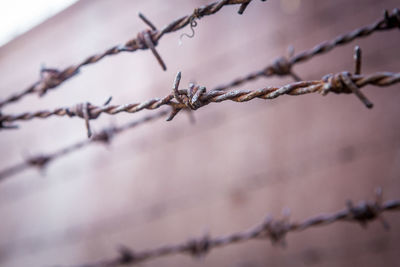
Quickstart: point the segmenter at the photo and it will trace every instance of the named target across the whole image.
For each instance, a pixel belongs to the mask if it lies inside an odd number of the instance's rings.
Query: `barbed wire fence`
[[[171,120],[182,110],[193,111],[212,103],[218,103],[226,101],[245,102],[258,98],[263,99],[273,99],[283,95],[300,95],[314,93],[325,95],[331,92],[338,94],[355,94],[367,108],[372,108],[373,104],[359,89],[367,85],[382,87],[389,86],[400,82],[400,73],[386,72],[378,72],[366,75],[361,73],[361,50],[357,46],[355,50],[355,69],[352,73],[347,71],[326,75],[318,80],[303,81],[293,70],[293,66],[306,61],[317,55],[326,53],[338,46],[350,43],[356,39],[368,36],[375,32],[400,28],[400,9],[395,9],[390,13],[385,11],[384,16],[374,23],[341,35],[330,41],[323,42],[308,50],[296,54],[292,53],[287,57],[281,57],[261,70],[249,73],[226,84],[207,91],[206,87],[190,83],[187,89],[179,89],[181,73],[176,74],[171,93],[162,98],[153,98],[143,102],[118,105],[112,105],[109,100],[103,106],[97,106],[87,102],[68,107],[62,107],[51,110],[42,110],[17,114],[0,114],[0,129],[18,128],[13,122],[56,116],[78,117],[84,119],[89,139],[84,140],[48,154],[41,154],[31,157],[20,163],[0,171],[0,182],[12,175],[31,167],[43,168],[56,159],[94,143],[109,144],[115,135],[151,121],[167,116],[167,121]],[[284,219],[274,220],[270,216],[260,224],[248,230],[221,237],[212,238],[207,235],[199,239],[193,239],[187,242],[136,252],[126,247],[120,248],[118,257],[78,266],[99,267],[117,266],[135,264],[151,259],[174,254],[189,254],[196,257],[204,255],[214,248],[254,239],[271,239],[273,244],[283,244],[285,235],[290,232],[306,230],[311,227],[326,225],[340,221],[358,222],[364,227],[369,221],[380,219],[385,229],[389,229],[388,223],[380,215],[386,211],[400,211],[400,200],[392,200],[382,203],[382,191],[378,188],[375,201],[363,201],[356,205],[348,201],[347,208],[331,214],[318,215],[298,223],[289,221],[287,214]],[[160,31],[140,12],[139,17],[151,28],[138,33],[137,37],[121,45],[117,45],[99,54],[90,56],[81,62],[61,70],[46,68],[42,68],[40,79],[24,90],[0,101],[0,108],[17,101],[28,95],[36,93],[43,97],[50,89],[56,88],[79,73],[82,67],[98,62],[107,56],[147,49],[151,50],[164,71],[167,66],[155,48],[164,34],[177,31],[189,25],[192,31],[198,20],[205,16],[215,14],[225,5],[240,5],[238,13],[242,15],[251,0],[224,0],[194,9],[192,14],[180,18],[163,27]],[[110,126],[92,135],[89,121],[97,119],[102,113],[113,115],[123,112],[131,113],[162,108],[167,105],[170,110],[164,110],[120,126]],[[290,76],[296,81],[280,87],[267,87],[255,90],[228,90],[261,77],[275,76]]]
[[[208,97],[215,94],[215,97],[205,101],[231,100],[241,102],[248,101],[254,97],[267,99],[276,97],[282,94],[303,94],[313,92],[321,92],[322,87],[328,88],[335,93],[355,93],[368,108],[372,107],[372,103],[355,88],[354,84],[349,86],[349,74],[342,73],[335,76],[330,75],[326,76],[322,79],[329,83],[323,85],[321,80],[318,87],[316,81],[311,81],[307,84],[305,83],[288,85],[280,90],[276,88],[269,88],[262,92],[259,90],[251,95],[251,91],[237,91],[223,94],[216,91],[225,91],[231,88],[245,83],[261,77],[269,77],[275,75],[283,76],[290,75],[297,81],[301,79],[292,71],[293,65],[310,59],[314,56],[323,53],[327,53],[337,46],[346,44],[358,38],[368,36],[374,32],[392,29],[400,26],[400,13],[398,9],[394,9],[392,13],[385,11],[383,18],[370,25],[362,27],[345,34],[339,36],[330,41],[326,41],[319,44],[309,50],[304,51],[288,59],[281,57],[277,59],[274,63],[267,66],[262,71],[257,71],[236,79],[225,85],[217,87],[208,92]],[[46,118],[53,115],[62,116],[68,116],[72,117],[77,116],[85,119],[89,137],[91,133],[89,121],[95,119],[103,112],[110,114],[115,114],[123,111],[131,113],[137,112],[143,109],[152,109],[157,108],[161,105],[172,105],[173,111],[168,119],[171,119],[182,109],[188,108],[193,110],[199,107],[198,101],[202,99],[196,99],[197,103],[193,102],[194,93],[195,91],[200,93],[199,89],[204,90],[204,88],[190,84],[188,89],[192,90],[192,99],[188,101],[188,90],[171,94],[161,99],[152,99],[140,104],[130,104],[115,106],[95,106],[88,103],[80,103],[73,107],[69,108],[61,108],[50,111],[27,112],[19,115],[2,115],[0,112],[0,128],[14,128],[18,126],[9,123],[18,120],[29,120],[35,117],[42,118]],[[50,160],[66,153],[55,152],[52,156],[46,156],[40,155],[28,158],[25,162],[12,166],[0,171],[0,181],[5,177],[9,176],[30,167],[36,167],[43,168]],[[370,76],[363,81],[367,83],[374,83],[378,86],[387,86],[398,82],[398,74],[392,73],[378,73],[374,76]],[[361,50],[357,47],[355,52],[356,60],[354,73],[359,75],[361,71]],[[105,129],[100,132],[100,136],[105,136],[106,132],[110,133],[110,129]],[[185,104],[179,96],[180,92],[184,94],[186,98]],[[77,144],[71,146],[76,150],[83,146]],[[341,91],[336,89],[338,87],[348,89]],[[99,139],[97,134],[92,140]],[[67,148],[60,151],[71,151]],[[179,103],[171,101],[175,98]],[[344,84],[343,77],[347,81]],[[143,123],[150,120],[142,120]],[[88,143],[86,140],[80,143]],[[329,91],[323,89],[325,93]],[[380,77],[379,81],[375,78]],[[244,97],[245,93],[248,97]]]

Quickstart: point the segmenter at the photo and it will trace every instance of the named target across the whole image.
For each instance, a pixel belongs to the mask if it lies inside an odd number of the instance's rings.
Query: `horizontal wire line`
[[[162,98],[153,98],[143,102],[118,105],[112,105],[98,106],[87,103],[86,107],[89,118],[85,118],[85,107],[80,104],[70,107],[62,107],[51,110],[43,110],[32,112],[25,112],[20,114],[0,115],[0,123],[8,123],[18,121],[24,121],[36,118],[45,119],[54,116],[61,116],[78,117],[92,120],[97,118],[103,113],[114,115],[122,112],[131,113],[136,113],[145,109],[154,110],[166,105],[171,106],[174,110],[189,109],[195,110],[211,103],[218,103],[229,100],[236,102],[246,102],[256,98],[265,99],[273,99],[285,94],[292,95],[300,95],[312,93],[323,93],[327,89],[336,93],[349,93],[353,92],[340,79],[342,73],[329,76],[336,78],[330,80],[325,76],[320,80],[294,82],[280,87],[267,87],[256,90],[237,90],[225,92],[218,90],[204,91],[200,92],[201,87],[197,87],[197,92],[203,94],[190,96],[187,90],[178,90],[178,94],[187,98],[185,103],[175,102],[176,94],[172,93]],[[382,72],[378,72],[367,75],[348,74],[351,81],[359,88],[369,85],[384,87],[400,82],[400,73]]]

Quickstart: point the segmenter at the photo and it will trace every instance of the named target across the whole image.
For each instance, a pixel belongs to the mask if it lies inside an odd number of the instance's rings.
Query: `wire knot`
[[[97,142],[103,143],[107,145],[108,144],[110,144],[115,129],[111,128],[112,129],[105,129],[100,132],[93,134],[91,138],[92,141]]]
[[[154,47],[159,43],[153,37],[153,33],[154,35],[155,31],[148,29],[138,33],[136,38],[137,42],[136,42],[138,49],[143,49],[141,50],[148,49],[152,46]]]
[[[2,129],[17,129],[18,127],[18,125],[14,125],[0,119],[0,131]],[[0,110],[0,118],[1,118],[2,118],[2,114]]]
[[[267,70],[268,73],[272,73],[277,75],[280,76],[290,75],[291,73],[292,64],[291,63],[286,57],[281,57],[277,59],[274,62]]]
[[[51,156],[39,155],[41,156],[37,156],[27,159],[27,163],[32,166],[38,167],[39,169],[43,169],[49,162],[52,158]]]
[[[92,132],[90,126],[89,120],[96,119],[99,117],[100,113],[96,114],[92,114],[91,111],[91,107],[94,107],[88,102],[84,102],[86,103],[79,103],[74,106],[71,108],[67,108],[66,111],[67,115],[71,117],[76,116],[77,116],[84,119],[85,121],[85,125],[87,129],[87,133],[88,137],[92,137]]]
[[[159,54],[155,48],[158,44],[158,40],[161,36],[159,32],[152,22],[143,15],[144,14],[139,13],[139,18],[141,18],[145,24],[147,24],[150,28],[138,33],[137,38],[130,41],[125,44],[125,46],[133,50],[138,49],[150,49],[153,54],[156,58],[158,62],[161,66],[164,71],[166,70],[166,66],[164,62]]]
[[[206,235],[202,238],[197,240],[195,239],[189,240],[187,244],[187,248],[188,252],[192,254],[195,257],[199,257],[204,255],[209,251],[210,247],[210,239],[208,235]]]
[[[83,102],[85,103],[79,103],[70,108],[67,109],[67,115],[71,117],[76,116],[77,116],[84,119],[95,119],[100,115],[98,114],[96,115],[92,114],[90,110],[93,106],[93,105],[88,102]]]
[[[325,95],[330,92],[338,93],[354,93],[364,105],[368,108],[372,108],[373,104],[368,99],[359,89],[359,88],[353,80],[352,75],[348,72],[342,72],[337,74],[331,74],[325,75],[322,79],[325,83],[321,89],[321,94]]]
[[[205,104],[201,101],[201,96],[206,92],[206,88],[202,86],[195,85],[191,82],[188,89],[186,89],[174,91],[174,96],[176,100],[180,103],[184,105],[189,109],[194,110],[196,110]]]
[[[387,26],[387,27],[392,28],[398,27],[400,30],[400,10],[397,8],[395,8],[392,12],[392,14],[389,14],[389,13],[386,9],[384,15],[385,22]]]
[[[176,99],[178,103],[172,102],[171,105],[173,109],[170,115],[167,120],[168,121],[172,120],[176,115],[179,111],[185,108],[192,110],[196,110],[206,104],[202,99],[202,97],[206,92],[206,88],[203,86],[198,86],[190,83],[188,89],[179,89],[179,85],[181,77],[181,72],[178,72],[173,85],[173,95],[175,99]]]
[[[365,201],[361,202],[355,206],[353,204],[349,199],[347,202],[348,209],[352,220],[358,221],[362,225],[360,226],[366,227],[368,222],[377,218],[381,220],[383,227],[387,230],[389,229],[389,225],[384,219],[381,215],[383,209],[381,205],[382,199],[382,189],[378,188],[376,191],[376,201]]]
[[[346,94],[352,93],[351,89],[348,88],[344,82],[343,79],[344,76],[349,76],[351,75],[347,72],[343,72],[341,73],[333,74],[329,74],[325,75],[322,79],[325,83],[325,84],[322,89],[321,93],[324,95],[328,94],[329,92],[333,92],[338,94],[343,93],[348,93]]]
[[[124,246],[120,246],[122,247],[119,247],[118,251],[120,255],[118,259],[118,262],[121,264],[129,264],[134,262],[138,259],[135,257],[135,253],[130,249]]]
[[[265,237],[269,237],[270,238],[273,245],[280,244],[281,246],[285,246],[285,242],[284,238],[286,234],[288,231],[288,225],[287,218],[285,218],[281,220],[273,220],[273,218],[269,216],[268,216],[263,225],[264,233]]]
[[[34,90],[38,92],[40,96],[42,96],[46,93],[48,89],[53,88],[57,86],[63,82],[64,80],[62,76],[62,72],[56,69],[52,68],[42,68],[40,71],[40,81],[35,85]]]

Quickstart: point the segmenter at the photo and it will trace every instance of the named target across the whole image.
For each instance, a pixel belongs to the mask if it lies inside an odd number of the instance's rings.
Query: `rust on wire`
[[[308,50],[301,52],[296,55],[289,55],[289,58],[283,57],[277,58],[273,63],[268,65],[261,70],[247,74],[246,76],[236,79],[225,85],[218,86],[215,90],[225,90],[242,84],[246,82],[254,80],[261,77],[284,76],[288,75],[293,77],[294,81],[299,81],[301,79],[292,70],[293,66],[299,63],[304,62],[314,57],[314,56],[329,52],[336,47],[347,44],[358,38],[366,37],[376,32],[400,28],[400,10],[396,8],[390,13],[385,10],[383,18],[374,23],[354,30],[348,33],[339,36],[329,41],[325,41]]]
[[[138,120],[133,121],[117,127],[113,126],[105,128],[98,132],[93,134],[90,139],[87,139],[68,146],[59,150],[55,152],[44,155],[45,154],[41,154],[27,158],[24,162],[11,166],[0,171],[0,182],[13,175],[21,172],[29,168],[37,168],[41,170],[48,166],[49,163],[70,153],[78,150],[89,145],[94,143],[98,143],[109,144],[114,136],[122,132],[140,125],[157,119],[163,117],[168,114],[168,110],[164,110],[154,114],[146,116]]]
[[[157,258],[179,254],[186,254],[195,257],[204,256],[213,249],[251,240],[270,239],[273,245],[285,245],[285,236],[289,233],[303,231],[313,227],[317,227],[327,225],[341,221],[358,223],[365,228],[369,222],[376,220],[381,220],[385,229],[388,229],[388,223],[383,219],[382,214],[389,211],[400,211],[400,200],[393,200],[382,202],[382,190],[378,188],[376,192],[376,199],[372,201],[361,201],[357,205],[353,205],[351,201],[347,201],[347,207],[334,213],[317,215],[300,222],[291,222],[287,213],[282,219],[275,219],[271,216],[267,216],[261,223],[247,230],[213,238],[207,234],[200,238],[196,239],[192,239],[181,243],[161,246],[156,248],[140,251],[134,251],[125,246],[118,248],[119,255],[113,258],[75,266],[78,267],[110,267],[137,264]]]
[[[193,18],[200,19],[205,16],[212,15],[218,12],[223,6],[230,5],[240,5],[247,4],[253,0],[222,0],[196,8],[192,14],[184,16],[173,21],[159,30],[142,14],[138,16],[151,28],[138,33],[137,37],[128,41],[124,44],[114,46],[101,53],[90,56],[78,64],[67,67],[63,70],[51,69],[42,69],[40,79],[24,90],[18,93],[12,95],[0,101],[0,108],[10,103],[15,102],[27,95],[37,93],[42,96],[50,89],[55,88],[67,80],[79,73],[80,69],[84,66],[96,63],[108,56],[115,55],[124,52],[132,52],[139,50],[150,49],[163,69],[166,70],[166,66],[155,48],[164,34],[171,33],[179,30],[190,24],[193,20]]]
[[[325,75],[321,80],[302,81],[292,83],[279,87],[266,87],[256,90],[235,90],[226,92],[219,90],[211,90],[207,92],[205,87],[199,86],[189,86],[189,89],[178,89],[180,78],[180,72],[176,77],[173,88],[173,92],[162,98],[153,98],[141,103],[135,103],[119,105],[109,105],[97,106],[89,103],[76,105],[71,107],[63,107],[52,110],[44,110],[33,112],[27,112],[15,115],[0,115],[0,125],[22,120],[24,121],[36,118],[47,118],[53,116],[59,116],[80,117],[87,121],[98,118],[103,113],[114,115],[121,112],[134,113],[141,111],[145,109],[152,110],[160,108],[162,106],[167,105],[172,107],[172,112],[167,120],[172,120],[175,115],[182,109],[196,110],[211,103],[219,103],[228,100],[238,102],[246,102],[256,98],[265,99],[273,99],[283,95],[301,95],[311,93],[321,93],[325,95],[330,92],[338,94],[348,94],[353,93],[357,95],[368,108],[371,104],[364,96],[360,94],[359,89],[367,85],[372,85],[382,87],[389,86],[400,82],[400,73],[384,72],[378,72],[367,75],[359,74],[352,74],[348,72],[339,72],[341,73]]]

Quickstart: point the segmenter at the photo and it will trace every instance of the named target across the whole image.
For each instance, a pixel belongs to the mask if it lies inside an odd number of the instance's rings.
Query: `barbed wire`
[[[35,117],[46,118],[52,115],[67,115],[71,117],[76,116],[84,118],[89,137],[91,137],[91,131],[89,121],[98,117],[103,112],[113,115],[123,111],[133,113],[145,109],[155,109],[163,105],[168,105],[172,107],[172,111],[167,120],[172,120],[181,109],[195,110],[212,102],[221,102],[226,100],[230,100],[238,102],[245,102],[255,98],[272,99],[284,94],[294,95],[298,95],[315,92],[326,94],[330,91],[337,93],[354,93],[370,109],[373,105],[359,90],[360,87],[370,84],[381,86],[388,86],[400,81],[400,74],[383,72],[384,73],[377,73],[366,76],[361,76],[361,49],[356,45],[354,54],[355,66],[355,70],[353,75],[347,72],[342,72],[335,75],[331,74],[324,76],[320,81],[308,81],[296,82],[279,88],[269,87],[255,91],[245,90],[241,90],[226,92],[216,89],[207,93],[205,87],[200,87],[193,84],[189,84],[189,89],[178,90],[181,77],[181,73],[179,71],[173,85],[173,93],[161,99],[152,99],[143,103],[112,106],[108,106],[112,98],[108,99],[102,107],[93,106],[89,103],[78,104],[72,108],[63,108],[52,111],[41,111],[16,115],[0,116],[0,125],[9,126],[5,123],[17,120],[28,120]],[[153,116],[149,116],[137,121],[130,123],[126,126],[106,128],[88,140],[76,143],[52,154],[46,155],[40,155],[29,158],[25,161],[15,165],[6,168],[0,172],[0,182],[6,178],[22,171],[30,167],[38,167],[42,169],[52,160],[68,153],[79,149],[94,141],[103,141],[103,143],[108,143],[113,135],[127,129],[163,116],[167,114],[167,111],[163,111]]]
[[[386,9],[382,18],[374,23],[354,30],[348,33],[339,36],[329,41],[325,41],[308,50],[303,51],[293,56],[294,51],[292,48],[288,58],[282,57],[277,58],[273,63],[268,65],[261,70],[250,73],[227,84],[216,87],[215,90],[226,90],[228,89],[256,79],[261,77],[284,76],[290,75],[295,81],[299,81],[302,79],[293,72],[293,66],[306,61],[314,57],[314,56],[329,52],[336,47],[347,44],[359,38],[366,37],[375,32],[389,30],[397,28],[400,28],[400,10],[396,8],[390,14]]]
[[[362,201],[355,205],[350,201],[347,201],[346,208],[330,214],[322,214],[312,217],[301,222],[289,222],[289,211],[286,209],[282,219],[275,219],[271,216],[267,216],[259,225],[244,231],[234,233],[229,235],[212,238],[207,234],[200,238],[194,239],[178,244],[166,245],[151,249],[136,252],[125,246],[120,247],[118,251],[119,255],[113,258],[75,266],[76,267],[109,267],[138,264],[151,259],[178,254],[188,254],[194,257],[204,256],[213,249],[246,241],[257,239],[270,239],[273,245],[286,245],[285,236],[289,233],[303,231],[312,227],[328,225],[338,221],[355,222],[366,228],[368,222],[379,219],[386,230],[389,230],[389,225],[382,216],[382,212],[393,211],[400,211],[400,200],[390,200],[382,203],[382,191],[379,187],[376,191],[376,198],[372,201]]]
[[[192,14],[184,16],[171,22],[159,31],[150,20],[146,18],[143,14],[139,13],[139,16],[149,28],[138,33],[137,37],[128,41],[124,44],[114,46],[101,53],[90,56],[78,64],[70,66],[62,70],[51,68],[42,68],[40,72],[40,79],[24,90],[18,93],[12,95],[3,100],[0,100],[0,108],[10,103],[15,102],[27,95],[37,93],[42,97],[49,89],[53,89],[72,77],[78,74],[81,68],[88,65],[96,63],[108,56],[115,55],[124,52],[133,52],[139,50],[143,50],[150,49],[164,71],[166,69],[166,65],[155,48],[164,34],[171,33],[179,30],[190,24],[195,19],[200,19],[205,16],[212,15],[218,12],[223,7],[227,5],[240,5],[239,14],[243,14],[244,10],[252,0],[222,0],[210,4],[195,8]]]
[[[136,103],[117,105],[108,104],[103,106],[97,106],[87,102],[78,104],[71,107],[62,107],[51,110],[43,110],[32,112],[25,112],[20,114],[0,115],[0,126],[17,121],[24,121],[36,118],[44,119],[53,116],[63,116],[83,118],[85,120],[89,137],[91,132],[89,124],[89,120],[97,119],[103,113],[114,115],[122,112],[135,113],[146,109],[151,110],[157,109],[165,105],[171,106],[172,110],[166,121],[172,120],[182,109],[196,110],[211,103],[218,103],[229,100],[236,102],[246,102],[256,98],[265,99],[273,99],[283,95],[301,95],[311,93],[321,93],[325,95],[331,91],[337,94],[346,93],[355,93],[368,108],[372,108],[372,104],[358,89],[368,85],[372,85],[382,87],[391,85],[400,82],[400,73],[382,72],[377,72],[369,75],[353,74],[345,71],[335,74],[326,75],[320,80],[303,81],[291,83],[280,87],[266,87],[256,90],[235,90],[226,92],[219,90],[212,90],[207,92],[205,87],[189,84],[188,89],[178,89],[181,76],[179,71],[177,75],[173,87],[173,92],[162,98],[153,98],[140,103]]]
[[[93,143],[108,143],[115,134],[151,120],[167,115],[169,111],[163,111],[123,126],[106,128],[100,132],[91,136],[89,120],[97,119],[103,112],[112,115],[122,112],[134,113],[146,109],[156,109],[168,104],[172,109],[167,120],[171,120],[182,110],[196,110],[211,103],[217,103],[229,100],[237,102],[246,102],[255,98],[272,99],[285,94],[292,95],[299,95],[318,92],[324,95],[330,92],[339,93],[353,93],[370,109],[373,104],[358,90],[362,87],[369,84],[377,86],[387,86],[400,82],[400,73],[379,72],[368,75],[361,75],[360,49],[356,50],[356,69],[354,73],[344,72],[326,75],[319,80],[309,81],[300,81],[280,87],[268,87],[257,90],[238,90],[227,92],[222,91],[262,76],[283,75],[290,75],[296,80],[301,80],[292,70],[293,65],[307,60],[316,55],[330,51],[336,46],[345,44],[357,38],[367,36],[376,31],[392,29],[400,26],[400,19],[399,10],[395,9],[391,15],[387,12],[381,21],[359,29],[328,42],[325,42],[299,54],[288,58],[280,58],[261,71],[250,74],[243,78],[237,79],[226,86],[221,86],[207,92],[205,87],[189,84],[188,89],[178,89],[181,77],[180,71],[176,76],[173,86],[173,92],[163,98],[154,98],[141,103],[118,105],[110,105],[96,106],[89,103],[81,103],[69,108],[60,108],[49,111],[28,112],[17,115],[0,115],[0,128],[12,128],[16,126],[8,123],[36,118],[47,118],[51,116],[60,116],[79,117],[85,120],[90,139],[82,141],[50,154],[32,157],[26,161],[0,173],[0,182],[4,173],[10,175],[30,167],[37,167],[42,168],[55,159]],[[199,239],[193,239],[186,242],[174,245],[168,245],[157,248],[139,252],[135,252],[126,247],[121,248],[117,257],[102,261],[81,265],[90,267],[105,266],[116,266],[134,264],[155,258],[175,254],[186,253],[196,257],[204,255],[214,248],[254,239],[271,239],[273,244],[284,244],[284,238],[289,232],[306,230],[311,227],[326,225],[340,221],[358,222],[364,227],[369,221],[380,219],[387,230],[389,226],[380,215],[385,211],[400,211],[400,200],[393,200],[382,203],[382,192],[378,189],[376,201],[364,201],[354,206],[349,200],[346,209],[330,214],[318,215],[299,223],[289,222],[287,214],[283,219],[276,220],[269,216],[261,224],[246,231],[234,233],[230,235],[212,238],[207,235]],[[168,25],[160,33],[142,14],[138,14],[151,29],[140,33],[132,42],[129,49],[123,50],[121,46],[116,46],[99,55],[90,57],[83,62],[79,64],[61,71],[54,69],[43,69],[41,80],[28,90],[0,102],[0,106],[16,101],[28,94],[38,92],[42,95],[49,89],[55,88],[66,80],[78,73],[80,67],[100,61],[104,57],[126,51],[131,52],[141,49],[151,49],[161,66],[166,69],[165,64],[155,49],[158,41],[164,33],[175,31],[194,21],[202,16],[216,13],[222,6],[230,4],[242,4],[238,13],[242,13],[251,0],[245,1],[235,1],[220,1],[204,7],[204,14],[196,14],[196,8],[193,15],[181,18],[182,21],[174,26]],[[206,13],[206,7],[210,7]],[[190,18],[186,23],[182,22]],[[172,28],[167,31],[168,26]]]
[[[91,144],[98,143],[109,144],[114,136],[129,129],[131,129],[148,122],[153,121],[159,118],[163,117],[168,114],[169,111],[165,110],[154,114],[146,116],[138,120],[132,121],[120,126],[115,126],[107,127],[103,129],[97,133],[93,134],[90,139],[86,139],[82,141],[73,144],[61,149],[55,152],[46,154],[39,154],[28,158],[23,162],[17,164],[4,169],[0,171],[0,182],[13,175],[23,171],[29,168],[38,168],[41,170],[46,167],[47,167],[49,163],[55,160]]]

